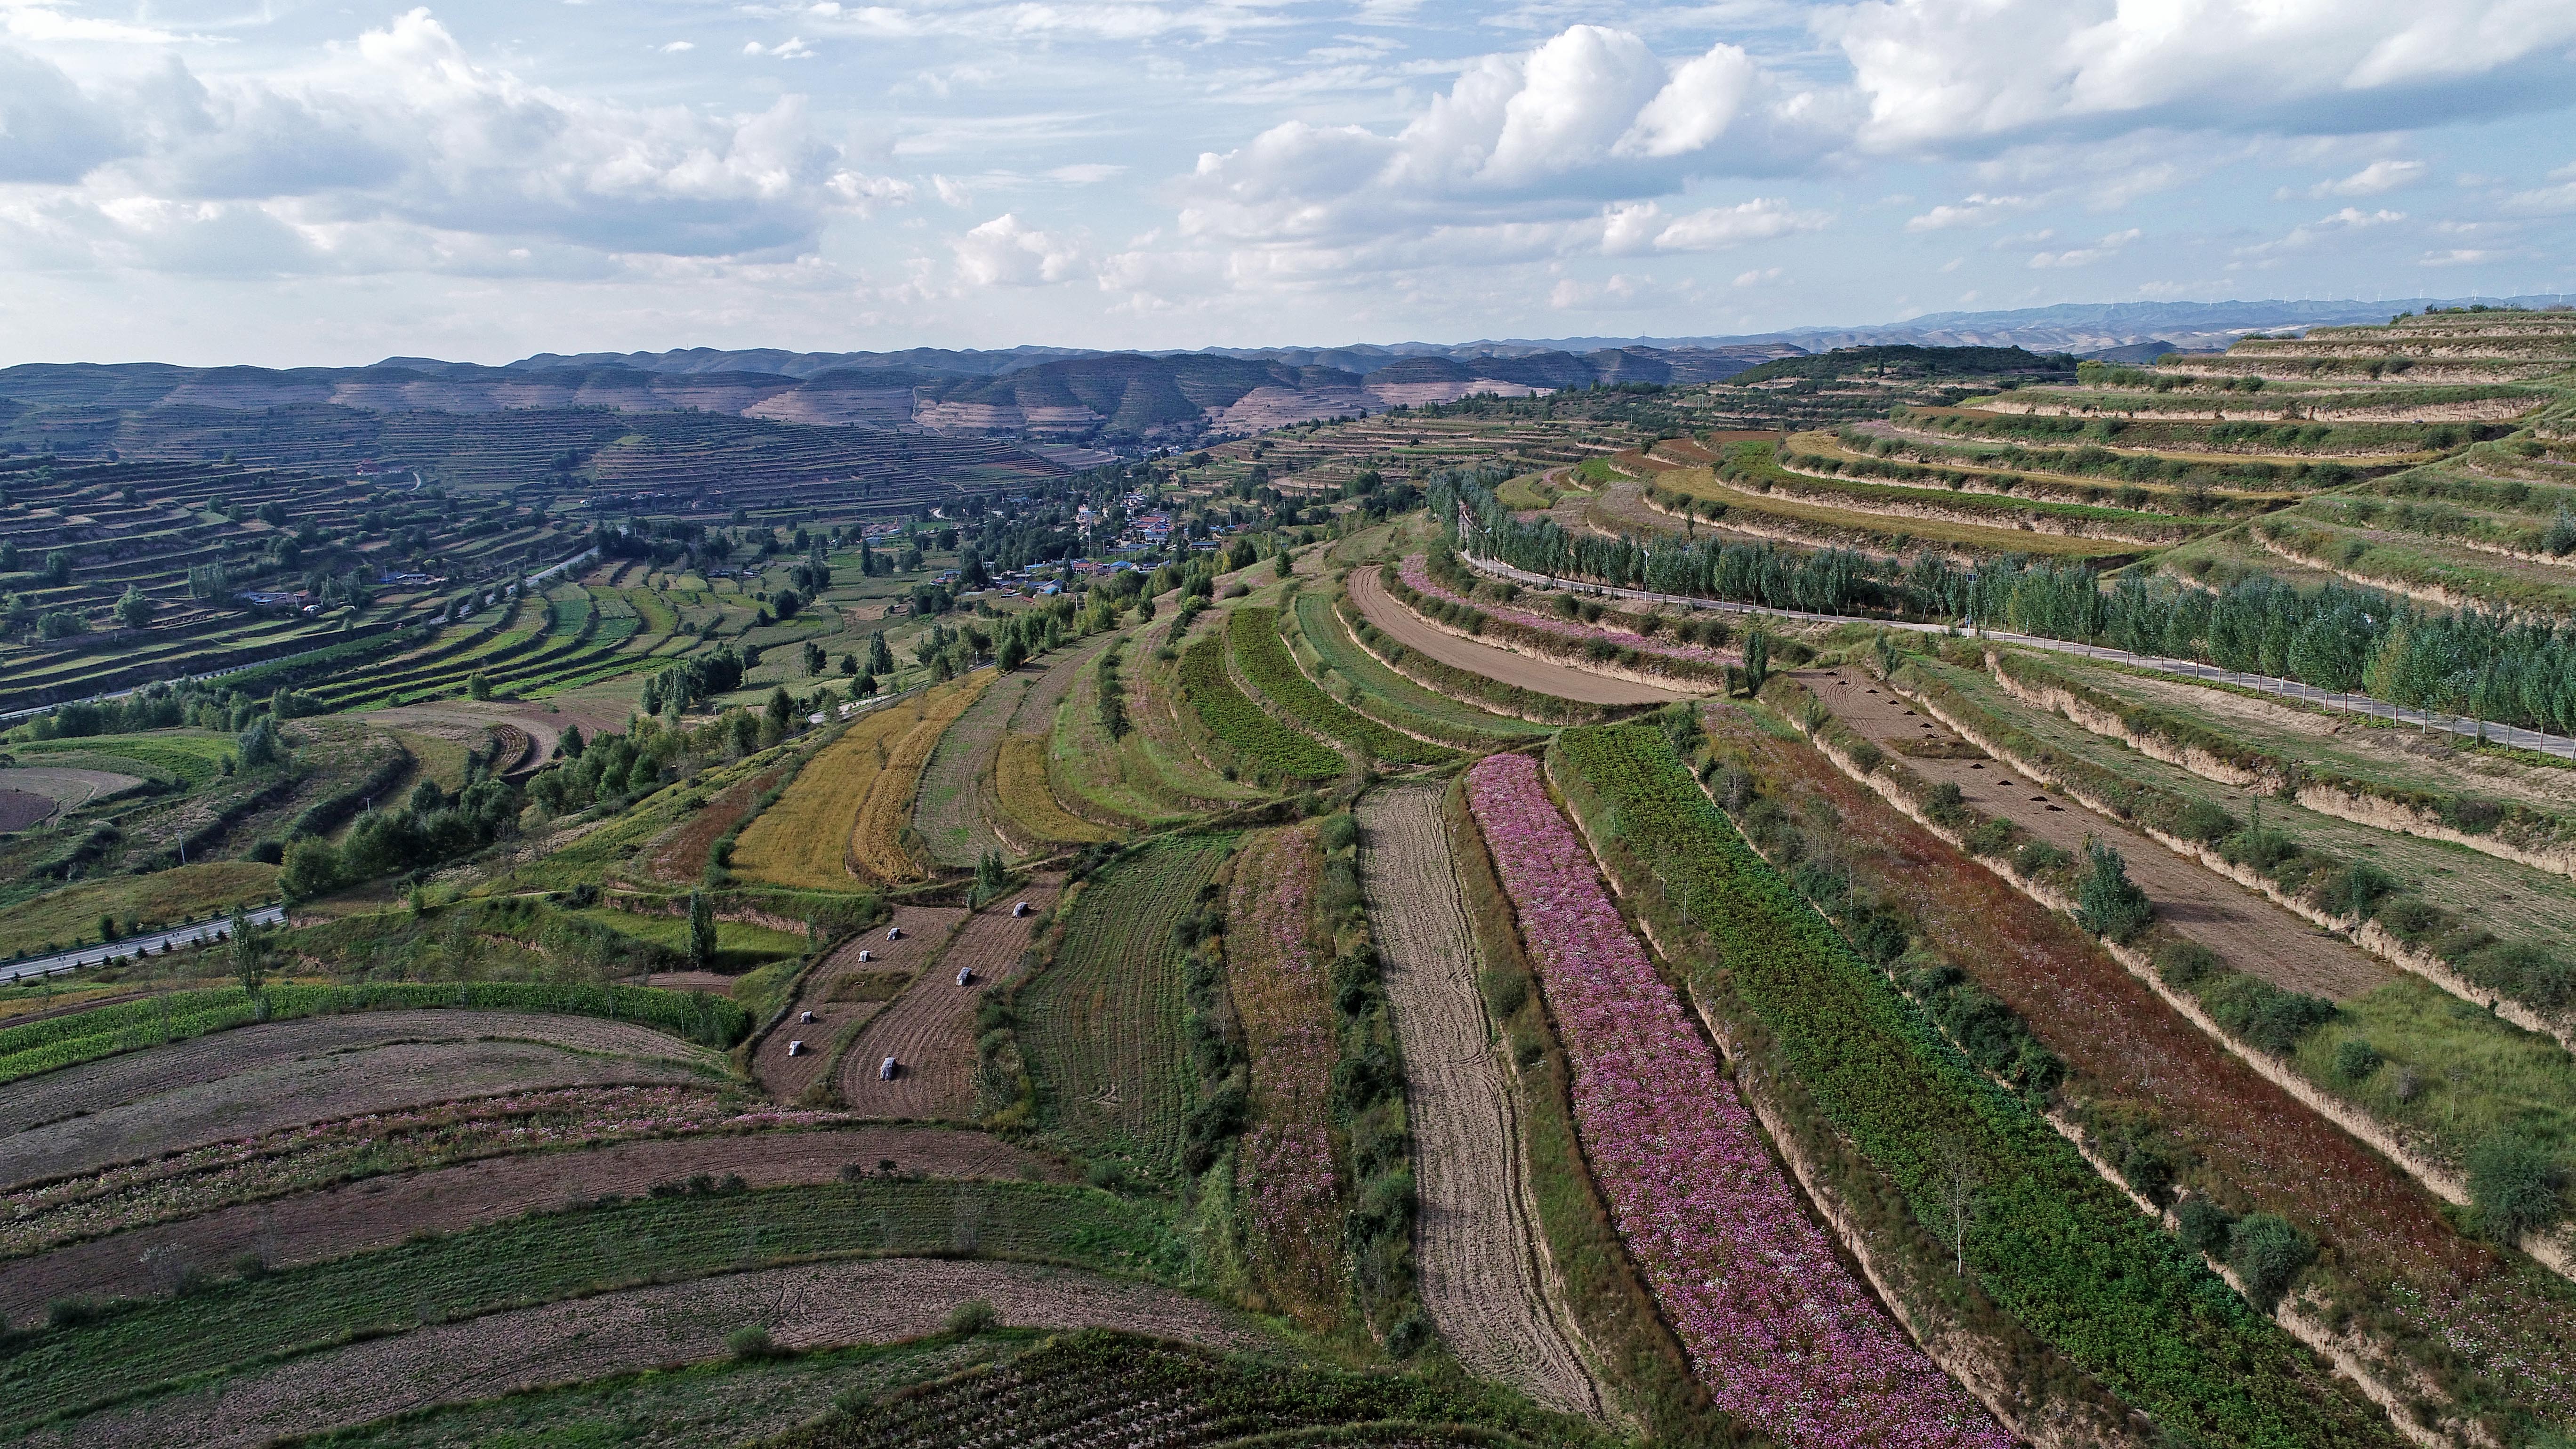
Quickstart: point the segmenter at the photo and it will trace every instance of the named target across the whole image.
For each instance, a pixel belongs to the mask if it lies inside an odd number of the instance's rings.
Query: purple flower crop
[[[1717,1405],[1792,1445],[2009,1446],[2010,1436],[1914,1344],[1841,1264],[1825,1234],[1802,1213],[1789,1182],[1758,1136],[1751,1114],[1601,888],[1590,855],[1539,785],[1537,764],[1526,756],[1494,755],[1469,774],[1470,803],[1495,859],[1573,1066],[1572,1096],[1581,1144],[1622,1236]]]

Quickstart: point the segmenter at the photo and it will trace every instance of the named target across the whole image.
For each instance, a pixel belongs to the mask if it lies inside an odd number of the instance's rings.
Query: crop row
[[[1807,1217],[1714,1054],[1600,888],[1591,859],[1543,791],[1534,759],[1495,754],[1472,770],[1468,797],[1518,917],[1542,990],[1574,1065],[1573,1100],[1584,1151],[1628,1242],[1718,1405],[1792,1444],[2005,1445],[2011,1438],[1912,1343],[1838,1260],[1826,1233]]]
[[[1340,772],[1341,756],[1312,739],[1277,722],[1232,684],[1225,667],[1226,639],[1211,633],[1184,648],[1179,667],[1179,696],[1210,734],[1239,758],[1245,771],[1259,779],[1287,781],[1328,779]]]
[[[1419,1444],[1597,1443],[1597,1432],[1577,1420],[1518,1407],[1471,1379],[1374,1374],[1224,1355],[1158,1340],[1094,1330],[1049,1341],[1004,1365],[983,1367],[843,1411],[816,1425],[765,1442],[763,1449],[902,1449],[970,1445],[1151,1445],[1171,1449],[1236,1442]],[[1368,1427],[1352,1439],[1329,1432],[1340,1425]]]
[[[1281,615],[1277,609],[1244,607],[1231,612],[1227,634],[1237,662],[1257,691],[1317,732],[1367,750],[1373,758],[1409,764],[1437,763],[1454,757],[1452,751],[1392,730],[1331,698],[1300,671],[1281,634]]]
[[[1442,604],[1480,614],[1484,622],[1470,631],[1532,644],[1544,651],[1598,663],[1617,662],[1702,681],[1723,681],[1725,666],[1740,659],[1739,653],[1677,634],[1679,630],[1700,631],[1724,626],[1716,620],[1685,619],[1676,624],[1677,638],[1658,639],[1640,629],[1547,615],[1507,604],[1472,600],[1433,577],[1427,556],[1414,554],[1398,565],[1397,576],[1406,588],[1433,607]],[[1664,622],[1655,615],[1621,617],[1652,621],[1659,631]]]
[[[1541,732],[1524,721],[1494,714],[1420,685],[1372,656],[1353,638],[1335,606],[1336,598],[1316,589],[1299,593],[1293,606],[1299,636],[1315,653],[1323,669],[1356,688],[1352,707],[1399,720],[1407,731],[1473,750],[1506,740],[1525,738]]]
[[[2138,1212],[2017,1099],[1981,1076],[1750,848],[1702,792],[1662,732],[1613,725],[1559,735],[1557,776],[1617,871],[1645,874],[1650,861],[1692,916],[1672,937],[1693,952],[1693,991],[1712,1010],[1756,1019],[1833,1126],[1898,1187],[1924,1225],[1949,1240],[1995,1302],[2105,1386],[2176,1434],[2241,1445],[2382,1444],[2391,1433],[2371,1406],[2335,1387],[2317,1363]],[[1946,1182],[1977,1184],[1965,1218],[1942,1211]]]
[[[379,983],[351,986],[271,986],[256,995],[232,987],[170,993],[0,1030],[0,1084],[89,1061],[268,1020],[369,1010],[442,1008],[537,1012],[598,1017],[635,1023],[711,1047],[727,1047],[747,1033],[751,1024],[745,1009],[723,998],[637,987],[533,982],[460,982],[452,983]]]
[[[0,1362],[0,1427],[12,1428],[169,1381],[529,1302],[547,1302],[625,1284],[699,1276],[760,1262],[832,1254],[977,1254],[1171,1275],[1185,1258],[1156,1215],[1105,1192],[1033,1184],[905,1179],[869,1175],[830,1185],[658,1196],[549,1213],[280,1272],[221,1282],[181,1298],[131,1302],[88,1324],[42,1331]]]

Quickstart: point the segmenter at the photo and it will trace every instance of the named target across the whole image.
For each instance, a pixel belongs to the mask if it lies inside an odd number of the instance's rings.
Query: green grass
[[[27,765],[49,763],[45,756],[72,753],[91,753],[129,758],[147,767],[145,772],[180,781],[193,788],[207,783],[218,775],[221,762],[235,752],[235,742],[230,736],[193,730],[169,730],[153,732],[12,743],[7,748]]]
[[[804,935],[749,923],[718,921],[715,970],[728,973],[744,971],[778,960],[802,955],[811,944]],[[570,911],[572,918],[591,922],[628,936],[650,941],[675,950],[686,951],[690,931],[686,917],[645,915],[605,908]]]
[[[237,986],[178,992],[97,1008],[73,1015],[0,1029],[0,1084],[86,1062],[268,1020],[365,1010],[452,1008],[493,1011],[526,1011],[603,1017],[642,1025],[711,1047],[729,1047],[750,1031],[748,1013],[728,1000],[644,988],[524,982],[456,982],[341,986],[270,986],[258,1003]]]
[[[2510,1130],[2542,1149],[2557,1163],[2562,1183],[2576,1183],[2576,1060],[2549,1038],[2519,1030],[2411,975],[2339,1005],[2335,1019],[2302,1040],[2292,1060],[2303,1076],[2358,1104],[2379,1120],[2400,1125],[2435,1147],[2437,1155],[2456,1172],[2470,1150],[2499,1131]],[[2386,1064],[2356,1084],[2335,1069],[2336,1049],[2349,1038],[2365,1040],[2378,1050]]]
[[[1349,708],[1325,693],[1301,673],[1280,632],[1281,618],[1278,609],[1241,607],[1232,611],[1228,623],[1228,641],[1245,676],[1266,697],[1318,733],[1366,750],[1377,759],[1409,764],[1436,764],[1455,757],[1451,750],[1404,735]]]
[[[171,925],[275,899],[277,867],[248,861],[225,861],[194,864],[142,876],[109,876],[76,883],[0,911],[0,958],[40,954],[98,940],[98,919],[103,913],[149,926]]]
[[[1004,1361],[1039,1337],[1032,1331],[1002,1329],[963,1340],[944,1335],[908,1342],[828,1350],[778,1358],[739,1359],[628,1374],[405,1414],[371,1424],[285,1441],[314,1449],[441,1449],[466,1444],[502,1449],[686,1449],[709,1444],[730,1444],[795,1427],[815,1417],[818,1407],[848,1395],[865,1399],[982,1364]]]
[[[1546,732],[1547,727],[1485,711],[1426,688],[1379,662],[1354,641],[1326,593],[1311,589],[1300,593],[1293,604],[1298,633],[1330,672],[1358,687],[1365,702],[1401,721],[1410,730],[1470,749],[1534,737]]]
[[[1243,772],[1263,780],[1306,781],[1329,779],[1340,772],[1343,761],[1336,752],[1277,722],[1233,685],[1225,667],[1226,639],[1212,632],[1184,648],[1179,668],[1179,698],[1223,749],[1235,755]]]
[[[1171,1170],[1183,1141],[1183,1117],[1197,1101],[1184,1034],[1183,954],[1174,934],[1234,844],[1232,836],[1181,836],[1148,845],[1105,867],[1086,883],[1065,924],[1065,934],[1052,960],[1017,993],[1022,1041],[1045,1121],[1087,1158],[1125,1158],[1138,1170],[1158,1176]]]
[[[186,1376],[235,1369],[369,1335],[629,1285],[698,1277],[755,1264],[823,1255],[932,1255],[962,1251],[961,1223],[973,1222],[973,1252],[979,1256],[1061,1263],[1175,1279],[1185,1271],[1187,1252],[1153,1210],[1101,1191],[1036,1184],[870,1178],[845,1183],[640,1199],[528,1217],[247,1280],[231,1280],[185,1297],[136,1302],[86,1326],[43,1332],[0,1365],[0,1427],[15,1428]]]

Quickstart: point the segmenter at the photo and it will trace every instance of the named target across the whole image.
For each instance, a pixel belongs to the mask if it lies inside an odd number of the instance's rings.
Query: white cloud
[[[1051,179],[1073,185],[1092,185],[1115,178],[1127,171],[1126,165],[1107,163],[1079,163],[1055,167],[1045,173]]]
[[[1080,258],[1078,249],[1064,238],[1024,226],[1014,214],[1006,213],[976,227],[950,242],[961,281],[979,287],[1007,286],[1022,287],[1062,281],[1071,275]]]
[[[1679,217],[1653,230],[1650,242],[1639,243],[1642,222],[1654,220],[1659,211],[1654,204],[1614,209],[1605,232],[1604,251],[1614,252],[1645,249],[1668,252],[1709,251],[1826,227],[1833,219],[1828,213],[1795,210],[1779,198],[1759,198],[1730,207],[1710,207]]]
[[[2322,199],[2333,196],[2363,196],[2376,195],[2411,184],[2422,178],[2427,169],[2423,162],[2381,159],[2344,178],[2322,182],[2306,189],[2304,194],[2311,199]],[[2275,199],[2286,199],[2287,193],[2285,188]]]
[[[2419,265],[2437,268],[2480,264],[2499,257],[2502,253],[2493,250],[2475,249],[2454,249],[2440,252],[2428,252],[2419,259]]]
[[[1847,55],[1868,113],[1859,138],[1871,150],[1909,151],[2069,127],[2084,129],[2168,117],[2202,128],[2300,126],[2328,130],[2368,130],[2414,122],[2427,90],[2451,86],[2462,101],[2531,105],[2492,87],[2481,96],[2462,85],[2527,60],[2537,62],[2576,37],[2576,6],[2516,0],[2192,0],[2188,3],[2142,3],[2138,0],[1871,0],[1825,13],[1815,24]]]
[[[1733,285],[1739,288],[1751,287],[1778,280],[1785,274],[1785,269],[1780,267],[1772,267],[1765,269],[1749,270],[1739,274],[1733,280]]]
[[[2091,245],[2052,253],[2046,252],[2034,254],[2027,265],[2035,269],[2065,268],[2086,266],[2118,255],[2128,243],[2136,240],[2142,233],[2138,228],[2130,229],[2102,237]]]
[[[742,53],[747,56],[762,56],[781,59],[808,59],[817,53],[803,41],[801,37],[792,36],[786,40],[770,47],[764,47],[757,41],[747,42]]]
[[[686,40],[676,40],[659,47],[661,53],[684,53],[695,49],[694,43]]]
[[[1910,232],[1924,232],[1962,226],[1988,225],[2000,219],[2006,212],[2030,208],[2037,204],[2032,198],[2014,195],[1990,196],[1973,193],[1958,204],[1940,204],[1906,222],[1905,229]]]
[[[962,208],[971,203],[971,193],[963,182],[943,174],[934,174],[932,180],[937,195],[941,202],[951,207]]]
[[[2257,256],[2306,247],[2332,234],[2366,229],[2403,221],[2406,213],[2385,209],[2368,212],[2348,206],[2322,218],[2296,227],[2279,239],[2239,249],[2238,255]]]

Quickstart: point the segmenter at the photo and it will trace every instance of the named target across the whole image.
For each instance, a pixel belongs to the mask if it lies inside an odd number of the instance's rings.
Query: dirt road
[[[1378,789],[1360,804],[1363,888],[1371,923],[1384,949],[1384,975],[1407,1066],[1407,1105],[1415,1135],[1421,1294],[1443,1337],[1464,1364],[1481,1375],[1514,1385],[1555,1409],[1599,1415],[1603,1401],[1546,1298],[1522,1188],[1518,1123],[1476,982],[1468,922],[1452,869],[1437,786]]]
[[[1018,976],[1036,915],[1050,907],[1061,885],[1056,878],[1042,878],[1020,893],[997,900],[968,921],[940,957],[863,1029],[837,1067],[838,1097],[849,1109],[877,1117],[921,1120],[966,1118],[974,1111],[975,1009],[984,988]],[[880,1080],[878,1070],[887,1056],[898,1061],[897,1076]],[[1029,917],[1013,917],[1012,906],[1023,899],[1031,906]],[[956,979],[961,968],[973,973],[969,985],[959,986]]]
[[[1351,599],[1372,624],[1406,647],[1440,662],[1528,690],[1587,703],[1618,705],[1656,703],[1690,697],[1684,692],[1596,674],[1564,664],[1544,661],[1499,647],[1441,632],[1388,595],[1372,570],[1363,568],[1349,574],[1348,586]]]
[[[157,1253],[165,1273],[181,1262],[218,1270],[251,1251],[274,1269],[396,1245],[417,1233],[456,1231],[537,1211],[569,1207],[606,1195],[641,1196],[657,1184],[704,1175],[738,1175],[753,1188],[832,1181],[848,1165],[875,1172],[885,1163],[938,1177],[1008,1180],[1054,1175],[1046,1161],[978,1132],[880,1125],[830,1130],[732,1133],[616,1143],[593,1148],[492,1158],[430,1171],[384,1176],[324,1191],[236,1206],[190,1220],[159,1224],[10,1261],[0,1277],[0,1318],[22,1323],[39,1316],[50,1299],[82,1294],[103,1298],[148,1296],[165,1289],[144,1257]]]
[[[2247,889],[2181,857],[2148,836],[2027,779],[2001,762],[1984,758],[1935,758],[1918,755],[1906,758],[1907,767],[1931,782],[1957,782],[1968,805],[2008,819],[2042,841],[2079,854],[2088,835],[2098,837],[2125,856],[2130,877],[2153,899],[2160,919],[2224,957],[2231,965],[2288,989],[2345,1001],[2394,980],[2395,969]],[[1971,753],[1953,732],[1856,668],[1800,674],[1853,729],[1893,752],[1908,744],[1933,743]]]

